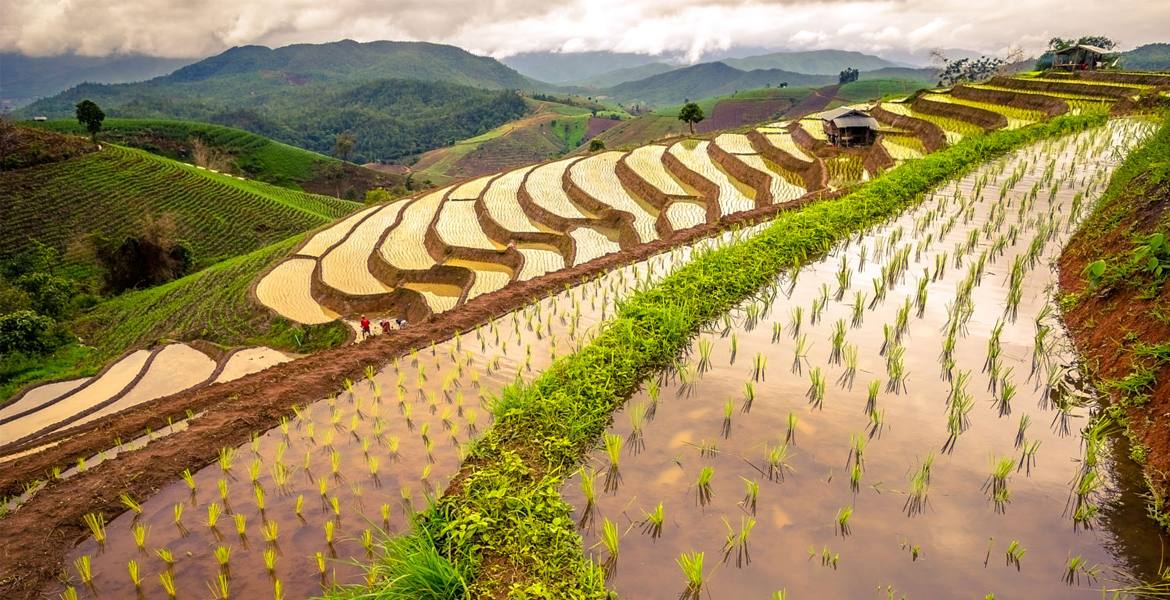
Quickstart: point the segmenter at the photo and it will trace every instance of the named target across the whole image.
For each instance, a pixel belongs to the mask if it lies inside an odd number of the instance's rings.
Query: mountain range
[[[0,53],[0,107],[14,109],[28,104],[39,98],[56,94],[65,89],[84,82],[121,83],[144,80],[168,74],[199,59],[193,58],[164,58],[139,55],[113,55],[102,57],[90,57],[71,54],[49,57],[31,57],[16,53]]]

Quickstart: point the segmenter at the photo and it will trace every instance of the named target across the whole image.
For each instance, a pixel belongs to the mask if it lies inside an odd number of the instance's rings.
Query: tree
[[[28,310],[13,312],[0,317],[0,355],[19,353],[33,355],[46,353],[68,342],[68,331],[50,318]]]
[[[79,124],[84,125],[91,135],[91,139],[96,145],[96,136],[101,129],[105,116],[104,111],[95,103],[90,100],[86,99],[76,105],[76,114]]]
[[[598,138],[593,138],[590,142],[588,149],[590,153],[605,150],[606,148],[604,141]]]
[[[939,77],[939,86],[950,86],[965,82],[976,83],[984,81],[998,74],[1007,63],[1001,59],[985,56],[975,60],[964,58],[952,61],[944,57],[944,68]]]
[[[337,136],[333,150],[333,155],[338,156],[344,161],[346,161],[349,154],[353,151],[355,143],[354,137],[350,133],[346,132],[340,134]]]
[[[1077,40],[1078,44],[1097,46],[1106,50],[1113,50],[1117,43],[1109,37],[1101,35],[1087,35],[1082,37]]]
[[[368,205],[384,203],[392,199],[389,192],[381,188],[375,188],[366,192],[364,199],[364,203]]]
[[[859,78],[859,71],[854,68],[847,68],[839,73],[839,84],[841,85],[857,81]]]
[[[76,287],[72,281],[43,272],[34,272],[20,277],[13,282],[14,286],[25,293],[29,299],[31,306],[37,313],[57,319],[64,317],[70,301],[77,292]]]
[[[678,115],[678,119],[689,124],[691,134],[693,134],[695,124],[704,120],[705,116],[701,107],[696,103],[688,103],[683,106]]]
[[[1050,40],[1048,46],[1049,51],[1057,51],[1065,49],[1078,44],[1097,46],[1107,50],[1111,50],[1116,46],[1116,42],[1110,37],[1102,35],[1086,35],[1076,39],[1068,38],[1055,37]]]

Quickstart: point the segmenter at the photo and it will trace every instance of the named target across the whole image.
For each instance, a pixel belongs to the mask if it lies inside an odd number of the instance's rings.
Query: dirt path
[[[366,365],[379,366],[412,350],[455,335],[579,282],[582,278],[635,262],[725,231],[734,225],[755,221],[834,195],[813,193],[787,203],[762,207],[684,231],[670,239],[647,243],[530,281],[516,283],[392,335],[379,336],[367,342],[324,351],[223,384],[177,394],[94,422],[92,428],[40,453],[5,463],[0,481],[4,496],[20,493],[23,483],[37,479],[49,479],[53,467],[64,467],[116,445],[114,439],[133,440],[147,428],[156,430],[166,426],[168,418],[183,419],[187,410],[206,412],[183,431],[151,442],[145,448],[121,454],[69,479],[52,481],[16,511],[0,519],[1,558],[0,596],[6,599],[35,598],[58,575],[70,550],[88,535],[82,516],[89,513],[102,513],[108,523],[127,509],[118,499],[122,492],[141,502],[178,479],[185,468],[193,472],[215,461],[220,448],[245,444],[252,434],[270,429],[295,406],[315,402],[342,388],[345,379],[360,380]]]
[[[785,113],[784,118],[792,120],[796,120],[811,114],[823,111],[835,98],[837,93],[841,86],[839,85],[834,85],[812,90],[811,94],[803,100],[792,107]]]

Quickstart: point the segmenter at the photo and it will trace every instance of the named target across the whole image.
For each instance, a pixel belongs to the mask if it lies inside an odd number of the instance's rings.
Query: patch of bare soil
[[[787,111],[794,104],[788,98],[774,97],[754,99],[728,99],[719,101],[715,106],[710,116],[696,125],[696,131],[700,133],[707,133],[719,130],[730,129],[766,121],[777,117]]]
[[[811,114],[823,111],[835,97],[841,85],[831,85],[813,91],[810,95],[800,102],[792,106],[785,114],[785,118],[794,120]]]

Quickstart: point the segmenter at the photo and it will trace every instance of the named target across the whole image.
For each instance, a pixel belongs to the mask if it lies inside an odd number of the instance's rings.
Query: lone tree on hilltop
[[[694,135],[694,125],[704,120],[705,116],[701,107],[696,103],[688,103],[683,106],[678,115],[678,119],[688,124],[690,128],[690,133]]]
[[[843,85],[848,83],[855,82],[859,79],[859,71],[856,69],[851,67],[844,70],[839,73],[839,84]]]
[[[343,161],[347,161],[347,158],[354,148],[355,139],[349,132],[338,134],[333,151],[334,156],[340,156]]]
[[[84,125],[91,136],[91,140],[96,144],[96,136],[101,129],[105,117],[105,113],[97,104],[90,100],[86,99],[76,105],[76,114],[79,124]]]

